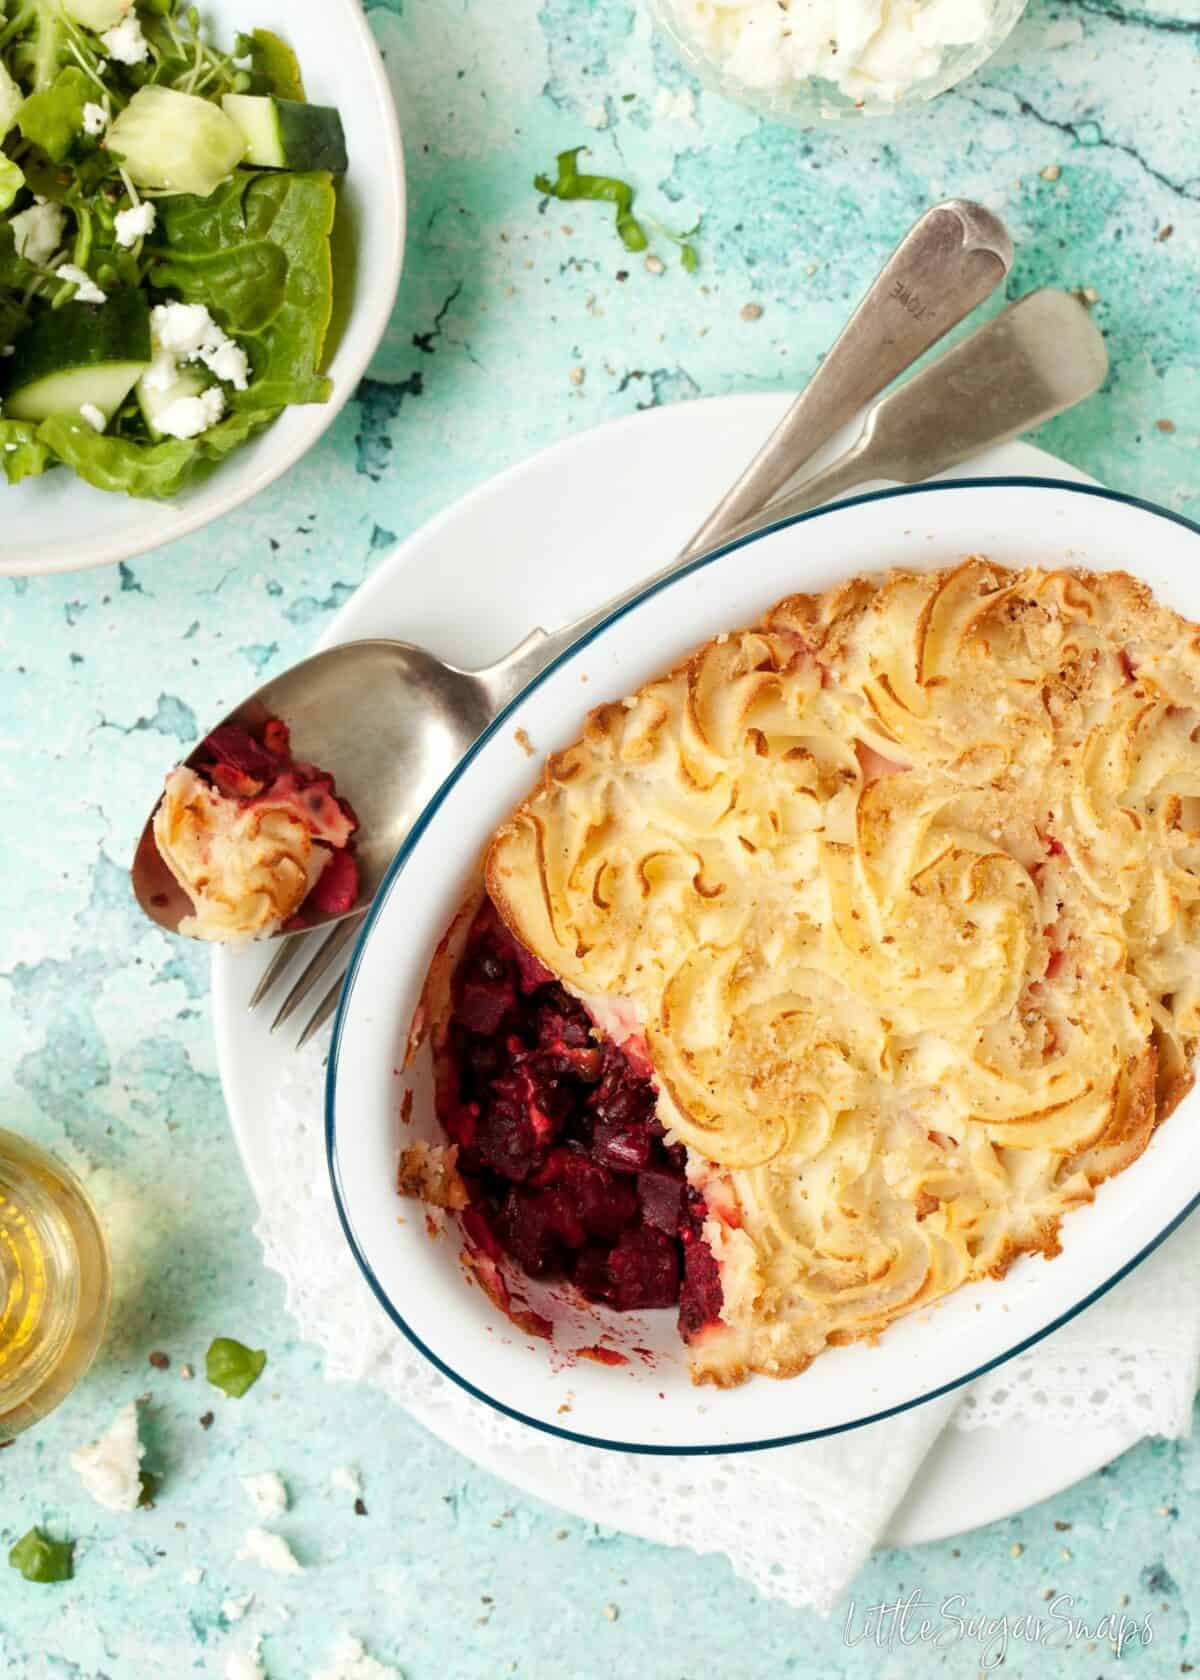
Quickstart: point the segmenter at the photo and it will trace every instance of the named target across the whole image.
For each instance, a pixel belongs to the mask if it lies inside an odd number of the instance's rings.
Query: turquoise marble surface
[[[401,104],[412,189],[407,270],[387,337],[361,389],[311,456],[253,504],[196,537],[118,568],[52,579],[0,581],[0,1117],[61,1153],[88,1180],[109,1224],[118,1278],[112,1335],[97,1368],[59,1413],[0,1455],[0,1553],[35,1521],[78,1539],[73,1583],[30,1586],[0,1563],[0,1674],[7,1680],[116,1680],[215,1675],[259,1633],[270,1680],[314,1676],[343,1628],[411,1680],[590,1680],[616,1671],[658,1677],[975,1675],[997,1650],[843,1642],[844,1610],[828,1621],[760,1599],[720,1561],[645,1546],[519,1497],[436,1442],[371,1389],[327,1387],[315,1351],[296,1341],[250,1229],[255,1212],[225,1120],[209,1029],[206,958],[139,919],[124,874],[136,831],[168,762],[249,686],[300,656],[389,545],[492,472],[559,437],[642,406],[801,383],[895,239],[925,204],[950,192],[978,197],[1006,216],[1019,243],[1011,290],[1049,283],[1085,289],[1112,349],[1113,371],[1102,397],[1046,429],[1041,442],[1111,485],[1195,514],[1200,420],[1196,299],[1200,238],[1200,25],[1194,0],[1035,0],[1003,57],[932,109],[892,121],[797,134],[698,91],[621,0],[390,0],[370,10]],[[1014,1642],[1005,1674],[1188,1673],[1200,1600],[1200,1451],[1192,1444],[1147,1443],[1048,1506],[954,1542],[876,1556],[854,1589],[859,1608],[918,1589],[935,1602],[959,1592],[985,1617],[1036,1615],[1052,1588],[1074,1593],[1079,1616],[1151,1615],[1155,1640],[1115,1655],[1103,1640],[1054,1657]],[[639,187],[639,206],[676,228],[702,217],[700,274],[684,274],[666,243],[661,275],[623,252],[600,206],[541,204],[530,182],[560,148],[582,143]],[[65,1460],[140,1394],[149,1465],[164,1478],[154,1509],[117,1517],[92,1504]],[[235,1560],[252,1513],[237,1476],[269,1468],[284,1475],[293,1507],[280,1522],[307,1573],[282,1579]],[[214,1334],[268,1348],[267,1375],[242,1402],[225,1402],[198,1374]],[[347,1462],[362,1472],[365,1516],[328,1479]],[[479,555],[479,601],[505,586]],[[255,1604],[233,1624],[221,1604],[252,1591]],[[695,95],[660,110],[659,89]]]

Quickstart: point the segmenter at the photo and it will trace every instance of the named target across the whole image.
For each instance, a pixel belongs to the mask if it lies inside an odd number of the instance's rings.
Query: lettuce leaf
[[[0,419],[0,470],[10,484],[16,484],[29,477],[39,476],[50,463],[50,450],[37,436],[37,428],[33,423]]]
[[[238,172],[206,199],[184,194],[159,201],[159,226],[167,248],[156,260],[150,279],[154,288],[177,292],[184,302],[205,304],[223,328],[243,345],[250,357],[254,375],[248,391],[234,396],[233,407],[260,409],[327,400],[331,384],[320,375],[321,358],[332,312],[333,285],[330,237],[337,199],[329,173]]]
[[[196,473],[241,446],[254,432],[274,418],[278,411],[249,408],[231,413],[220,423],[191,440],[168,439],[150,446],[129,438],[99,433],[73,416],[59,416],[42,422],[36,429],[37,442],[89,483],[102,490],[123,491],[135,497],[166,498],[176,494]]]
[[[16,124],[26,140],[38,146],[56,163],[64,160],[81,131],[84,104],[92,97],[92,84],[82,70],[70,64],[61,70],[49,88],[31,95],[24,101],[16,115]]]

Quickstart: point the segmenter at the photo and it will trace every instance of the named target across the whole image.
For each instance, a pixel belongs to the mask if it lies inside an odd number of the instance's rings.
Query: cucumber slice
[[[63,9],[69,17],[95,33],[106,31],[120,23],[132,11],[133,0],[62,0]]]
[[[185,366],[178,369],[168,385],[162,387],[149,385],[145,372],[139,377],[136,388],[136,396],[149,433],[154,441],[159,441],[166,435],[157,428],[157,418],[177,401],[198,396],[212,382],[204,371],[190,366]]]
[[[102,145],[121,157],[133,181],[141,187],[208,196],[231,174],[246,152],[241,130],[218,106],[202,98],[152,84],[140,88],[109,128]]]
[[[245,142],[245,161],[259,167],[340,173],[348,167],[342,122],[336,109],[267,96],[228,94],[222,98],[222,108],[238,127]]]
[[[24,100],[24,95],[21,89],[2,62],[0,62],[0,140],[8,133]]]
[[[9,419],[39,421],[58,415],[76,416],[84,404],[95,406],[109,422],[151,360],[149,309],[145,294],[132,288],[116,292],[96,310],[84,308],[44,312],[18,340],[13,357],[3,364],[7,378],[3,407]]]

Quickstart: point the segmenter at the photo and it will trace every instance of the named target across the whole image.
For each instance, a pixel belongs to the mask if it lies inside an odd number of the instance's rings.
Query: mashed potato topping
[[[950,571],[858,579],[830,592],[786,599],[756,628],[717,638],[628,701],[599,708],[578,744],[550,759],[541,783],[494,838],[486,861],[486,889],[512,933],[578,997],[606,997],[642,1024],[668,1135],[689,1148],[689,1177],[707,1198],[706,1238],[721,1265],[722,1325],[690,1350],[697,1378],[730,1383],[753,1371],[787,1376],[834,1343],[876,1333],[901,1314],[1005,1267],[1023,1250],[1057,1253],[1060,1217],[1135,1159],[1187,1088],[1200,1014],[1200,633],[1124,574],[1006,570],[975,557]]]

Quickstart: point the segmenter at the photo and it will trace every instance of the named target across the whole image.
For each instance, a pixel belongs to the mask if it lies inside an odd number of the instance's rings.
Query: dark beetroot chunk
[[[686,1186],[684,1149],[666,1146],[656,1114],[654,1085],[618,1047],[600,1037],[583,1007],[509,933],[489,901],[484,904],[471,929],[454,981],[449,1043],[451,1078],[440,1081],[438,1112],[448,1134],[459,1146],[459,1163],[472,1201],[462,1218],[469,1241],[493,1259],[506,1250],[531,1277],[568,1276],[586,1297],[624,1311],[680,1305],[680,1331],[687,1339],[720,1314],[719,1269],[700,1235],[704,1201]]]

